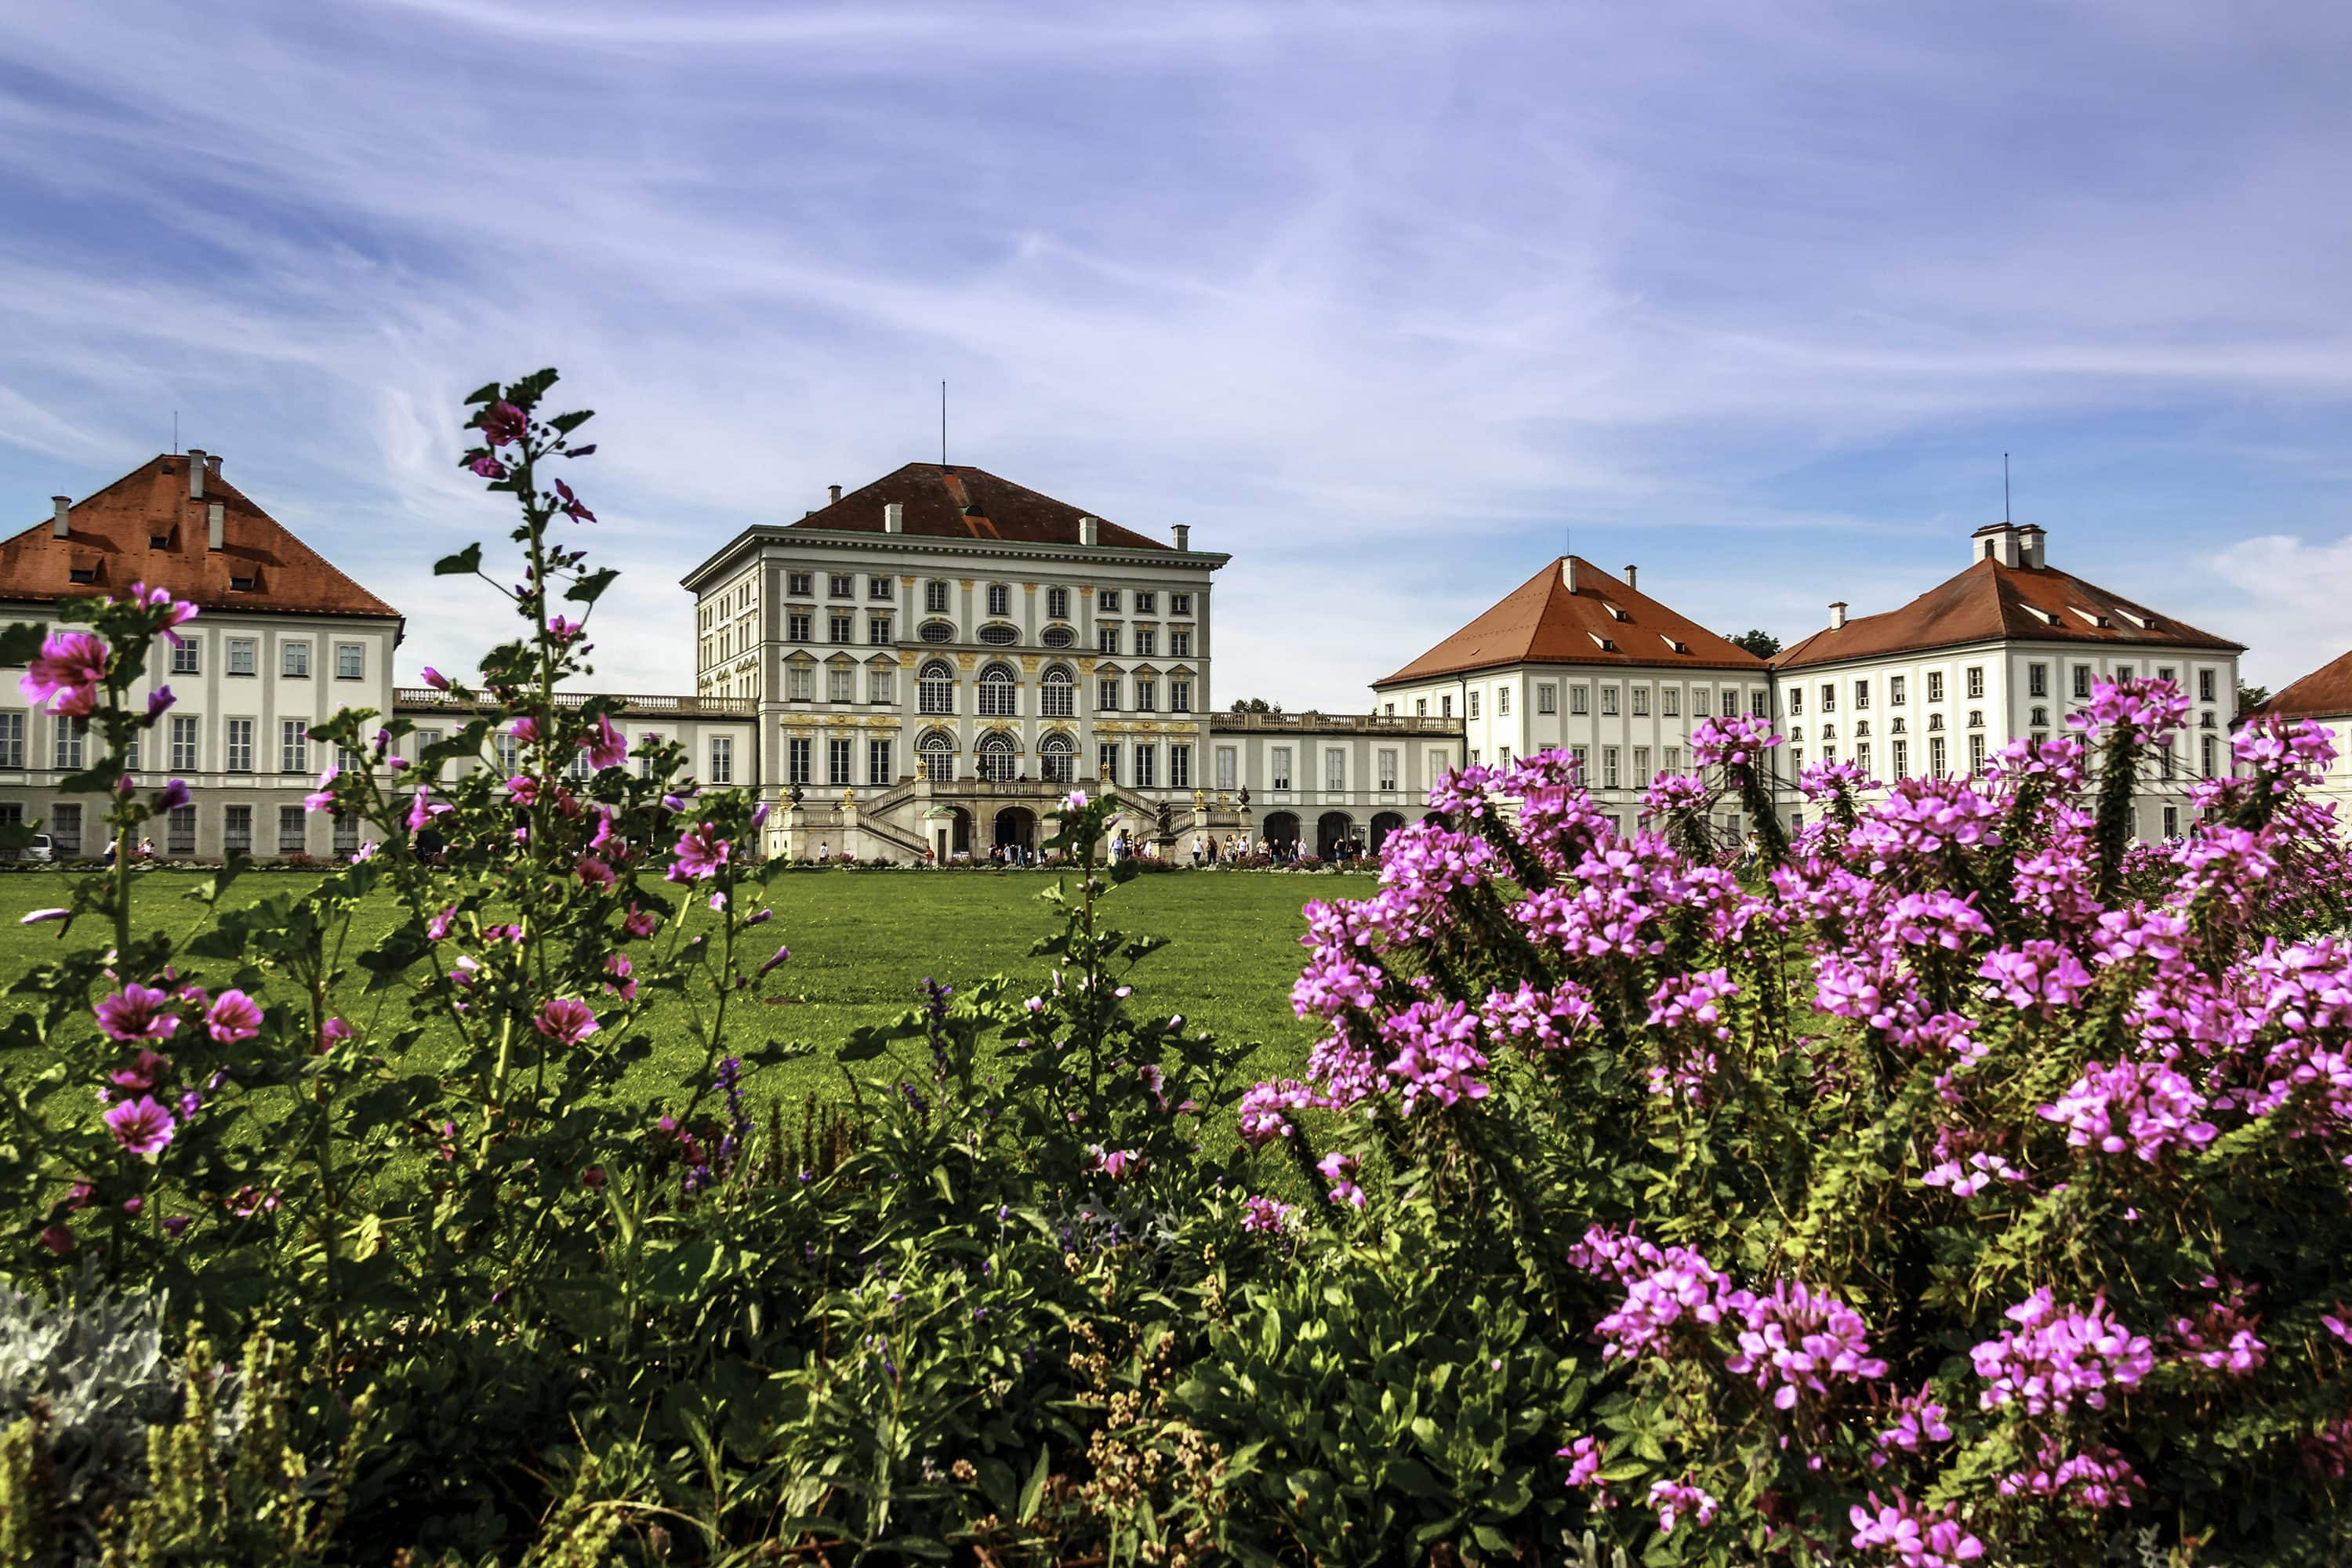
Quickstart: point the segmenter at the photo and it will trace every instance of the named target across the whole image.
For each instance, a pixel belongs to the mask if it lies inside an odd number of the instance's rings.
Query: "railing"
[[[1359,732],[1460,737],[1465,731],[1460,719],[1370,714],[1326,714],[1311,711],[1294,713],[1250,712],[1214,713],[1210,716],[1209,726],[1213,732],[1259,731],[1287,732]]]
[[[754,699],[561,692],[555,695],[559,707],[580,707],[593,698],[619,703],[626,715],[671,714],[688,717],[757,718],[758,703]],[[398,687],[394,689],[395,710],[418,709],[467,712],[478,710],[485,705],[478,699],[462,699],[430,687]]]

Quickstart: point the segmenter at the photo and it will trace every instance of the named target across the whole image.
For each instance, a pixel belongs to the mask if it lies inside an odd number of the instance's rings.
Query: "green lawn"
[[[745,1047],[769,1038],[829,1047],[856,1027],[885,1020],[917,1002],[926,975],[959,987],[999,973],[1043,978],[1046,961],[1028,957],[1031,942],[1055,926],[1055,916],[1035,896],[1054,880],[1042,873],[832,871],[787,874],[770,885],[774,921],[754,935],[788,943],[794,957],[774,978],[788,1002],[750,1009],[739,1039]],[[1303,960],[1301,905],[1308,898],[1366,897],[1374,880],[1365,876],[1187,871],[1138,878],[1109,896],[1106,916],[1122,930],[1171,940],[1133,976],[1139,1005],[1181,1014],[1224,1040],[1259,1043],[1254,1068],[1266,1075],[1297,1072],[1316,1034],[1293,1016],[1287,995]],[[57,926],[21,927],[18,919],[31,909],[65,902],[66,878],[54,872],[0,875],[0,984],[14,981],[56,941]],[[142,917],[191,935],[201,908],[181,897],[199,878],[160,869],[139,874],[134,899]],[[682,1035],[665,1030],[666,1046],[644,1080],[648,1098],[665,1095],[695,1063]],[[812,1062],[792,1064],[764,1087],[769,1094],[792,1097],[840,1083],[832,1067]],[[257,872],[235,884],[228,900],[257,900],[285,890],[300,872]],[[369,941],[393,919],[389,899],[378,921],[364,922],[357,937]],[[74,931],[76,942],[99,939],[98,930],[84,925]]]

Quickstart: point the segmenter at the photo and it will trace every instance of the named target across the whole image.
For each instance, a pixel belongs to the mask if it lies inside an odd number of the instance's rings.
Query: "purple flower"
[[[190,804],[191,791],[184,780],[175,779],[169,780],[155,800],[155,809],[160,812],[184,807]]]
[[[574,998],[557,997],[544,1003],[534,1018],[534,1026],[540,1034],[561,1045],[577,1045],[598,1030],[598,1024],[587,1003]]]
[[[20,918],[20,925],[26,925],[68,920],[71,911],[62,908],[47,908],[32,910]]]
[[[145,720],[150,725],[174,703],[175,699],[169,685],[163,685],[151,694],[146,707]]]
[[[209,1034],[217,1042],[227,1044],[257,1037],[263,1020],[263,1010],[241,991],[233,989],[221,993],[213,1002],[206,1015],[206,1024]]]
[[[576,522],[595,522],[595,515],[580,501],[567,482],[560,479],[554,481],[554,488],[562,499],[560,509],[565,516]]]
[[[1253,1195],[1245,1200],[1241,1224],[1244,1230],[1269,1234],[1278,1233],[1286,1228],[1296,1206],[1262,1196]]]
[[[474,458],[468,466],[472,472],[482,478],[496,480],[508,477],[508,468],[491,454],[485,452]]]
[[[173,1001],[168,993],[133,984],[97,1005],[95,1011],[100,1028],[112,1038],[125,1042],[170,1038],[180,1024],[178,1016],[163,1011]]]
[[[2032,1416],[2068,1411],[2077,1400],[2094,1409],[2105,1409],[2107,1388],[2137,1386],[2155,1366],[2149,1340],[2136,1334],[2109,1313],[2102,1295],[2086,1310],[2056,1306],[2050,1289],[2042,1287],[2003,1314],[2021,1326],[1975,1346],[1969,1352],[1977,1374],[1989,1384],[1979,1398],[1984,1408],[1992,1409],[2015,1403]]]
[[[500,400],[483,409],[474,422],[492,447],[520,443],[527,434],[528,420],[524,411],[511,403]]]
[[[305,796],[303,803],[307,810],[313,813],[323,812],[331,809],[334,804],[333,783],[340,773],[339,768],[330,766],[320,774],[316,789]]]
[[[169,1110],[151,1097],[143,1096],[134,1100],[126,1100],[105,1111],[102,1118],[118,1144],[128,1152],[152,1161],[173,1138],[176,1124]]]
[[[145,1090],[152,1088],[171,1070],[168,1059],[142,1046],[130,1068],[117,1069],[110,1075],[110,1080],[115,1087]]]
[[[103,640],[90,633],[59,631],[49,633],[19,683],[20,692],[35,707],[47,704],[58,714],[86,716],[96,710],[96,687],[104,680],[110,650]]]
[[[575,864],[575,873],[583,887],[608,889],[615,884],[615,876],[610,865],[602,859],[583,855]]]
[[[730,859],[730,847],[709,823],[697,823],[685,831],[674,846],[674,862],[666,874],[666,879],[679,882],[709,879]]]
[[[762,963],[758,973],[762,977],[789,960],[792,955],[788,947],[780,945],[774,954]]]
[[[446,691],[450,689],[452,683],[450,679],[433,667],[427,666],[421,670],[421,679],[430,687],[437,690]]]

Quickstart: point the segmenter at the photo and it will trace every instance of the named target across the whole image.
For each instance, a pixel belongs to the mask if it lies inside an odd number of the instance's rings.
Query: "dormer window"
[[[169,535],[158,534],[150,534],[150,548],[156,550],[169,549]]]
[[[1630,622],[1630,616],[1622,607],[1604,602],[1604,606],[1614,619],[1619,622]]]
[[[70,567],[69,572],[69,579],[71,583],[79,584],[93,584],[96,579],[96,571],[94,567]]]
[[[244,592],[253,592],[257,585],[257,579],[250,575],[238,576],[233,575],[231,581],[232,591]]]
[[[1686,643],[1661,634],[1662,639],[1671,651],[1680,654],[1688,654],[1690,650]]]
[[[1588,633],[1588,634],[1600,648],[1604,651],[1616,651],[1617,646],[1612,639]]]

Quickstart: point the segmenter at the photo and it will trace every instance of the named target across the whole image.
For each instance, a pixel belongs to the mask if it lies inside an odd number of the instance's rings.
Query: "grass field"
[[[917,1002],[926,975],[960,987],[995,973],[1042,977],[1045,961],[1028,957],[1029,944],[1056,924],[1052,911],[1035,898],[1054,879],[1038,872],[860,873],[835,871],[789,874],[770,884],[775,920],[756,935],[789,944],[794,957],[776,976],[784,1005],[750,1009],[740,1037],[744,1047],[771,1038],[829,1048],[855,1028],[886,1020]],[[1171,938],[1171,944],[1136,972],[1137,1003],[1155,1012],[1177,1012],[1224,1040],[1259,1043],[1253,1068],[1266,1076],[1297,1071],[1315,1036],[1291,1014],[1288,993],[1303,961],[1301,905],[1309,898],[1363,897],[1374,883],[1365,876],[1182,872],[1139,878],[1110,895],[1106,916],[1123,931]],[[57,925],[20,926],[19,918],[32,909],[66,902],[66,878],[59,873],[0,875],[0,984],[11,984],[56,943]],[[193,935],[202,909],[184,897],[197,875],[159,870],[138,875],[134,900],[141,920]],[[667,1032],[642,1087],[649,1098],[665,1095],[698,1060],[682,1035]],[[762,1088],[789,1099],[838,1087],[838,1073],[821,1060],[787,1065]],[[296,871],[249,874],[232,888],[228,900],[258,900],[300,886]],[[363,921],[358,938],[372,941],[394,918],[389,899],[379,916]],[[76,942],[100,940],[98,929],[85,924],[73,932]]]

